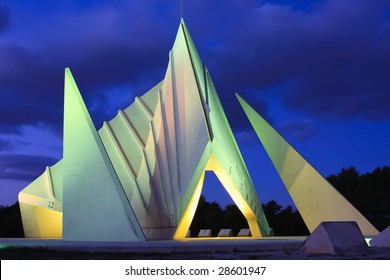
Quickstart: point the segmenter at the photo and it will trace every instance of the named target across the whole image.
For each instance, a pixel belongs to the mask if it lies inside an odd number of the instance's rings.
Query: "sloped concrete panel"
[[[322,221],[356,221],[364,235],[371,236],[375,235],[379,232],[332,186],[277,132],[252,108],[239,96],[237,95],[239,101],[254,129],[277,171],[309,230],[311,233]]]

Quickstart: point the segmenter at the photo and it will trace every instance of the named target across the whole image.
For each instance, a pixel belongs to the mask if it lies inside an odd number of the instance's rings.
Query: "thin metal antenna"
[[[182,0],[180,0],[180,17],[182,20]]]

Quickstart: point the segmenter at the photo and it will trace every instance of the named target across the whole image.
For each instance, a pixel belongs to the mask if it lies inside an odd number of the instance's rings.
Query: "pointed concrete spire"
[[[276,169],[310,232],[312,232],[322,221],[356,221],[364,235],[371,236],[378,234],[378,231],[322,176],[276,131],[252,108],[237,94],[236,95],[241,105]]]
[[[177,159],[181,189],[185,191],[179,209],[179,217],[181,217],[175,237],[184,237],[193,216],[183,213],[193,213],[189,210],[194,207],[193,202],[198,202],[193,196],[200,193],[198,187],[202,188],[203,171],[213,171],[248,221],[253,237],[267,236],[269,232],[269,227],[250,177],[219,99],[208,71],[202,62],[187,27],[182,19],[170,57],[170,63],[165,80],[168,85],[172,80],[172,90],[175,119],[174,123],[176,132],[176,148],[178,155]]]
[[[135,99],[134,103],[124,110],[119,111],[118,116],[106,123],[99,132],[101,138],[147,238],[152,239],[158,238],[175,239],[185,238],[195,212],[203,186],[203,179],[206,171],[214,172],[246,218],[253,237],[268,236],[269,227],[250,177],[208,72],[201,60],[186,26],[182,18],[169,59],[169,63],[164,80],[141,97]]]
[[[96,130],[71,73],[68,67],[65,71],[64,131],[63,186],[63,240],[104,241],[123,241],[144,240],[143,234],[133,212]]]

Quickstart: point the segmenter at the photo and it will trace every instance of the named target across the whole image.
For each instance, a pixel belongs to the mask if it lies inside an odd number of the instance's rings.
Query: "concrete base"
[[[322,222],[312,233],[306,240],[302,249],[304,252],[318,254],[331,254],[335,255],[340,254],[363,253],[368,251],[368,246],[356,222]]]
[[[198,237],[212,237],[212,231],[209,229],[201,229],[199,232]]]
[[[218,234],[218,237],[232,237],[233,235],[232,229],[221,229]]]
[[[390,226],[389,226],[379,234],[371,239],[370,244],[371,246],[376,247],[390,248]]]
[[[251,235],[250,229],[246,228],[247,229],[241,229],[238,234],[238,237],[250,237]]]

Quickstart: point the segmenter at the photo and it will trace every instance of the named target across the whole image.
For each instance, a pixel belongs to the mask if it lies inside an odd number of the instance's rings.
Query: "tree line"
[[[17,201],[16,203],[10,206],[4,207],[5,206],[0,206],[0,238],[17,237],[24,237],[24,235],[21,217],[20,213],[19,204]]]
[[[353,167],[343,169],[336,175],[332,175],[327,178],[330,183],[354,206],[359,210],[361,214],[367,218],[380,232],[390,225],[390,167],[385,166],[381,168],[379,167],[369,173],[361,174]]]
[[[326,179],[380,231],[384,230],[390,223],[390,167],[379,167],[369,173],[361,174],[353,167],[343,168],[338,174],[330,176]],[[197,209],[190,227],[192,237],[197,235],[200,229],[211,229],[213,236],[217,236],[220,229],[225,228],[233,230],[233,235],[237,235],[240,229],[244,228],[248,228],[248,223],[236,205],[230,204],[223,208],[216,202],[208,202],[204,196],[201,196]],[[270,227],[272,228],[276,236],[295,236],[308,235],[309,233],[298,211],[291,206],[285,206],[279,205],[276,201],[272,200],[262,205]],[[0,237],[23,237],[23,230],[18,202],[9,207],[0,206]]]
[[[199,203],[190,228],[192,237],[196,237],[201,229],[211,229],[213,237],[217,236],[220,229],[232,229],[233,233],[235,237],[242,228],[249,228],[248,224],[244,216],[235,204],[228,204],[223,210],[217,202],[207,202],[204,196],[201,196]],[[297,236],[308,235],[309,232],[298,211],[293,210],[292,206],[283,207],[273,200],[272,200],[267,203],[262,205],[265,214],[269,224],[275,235],[284,236]]]

